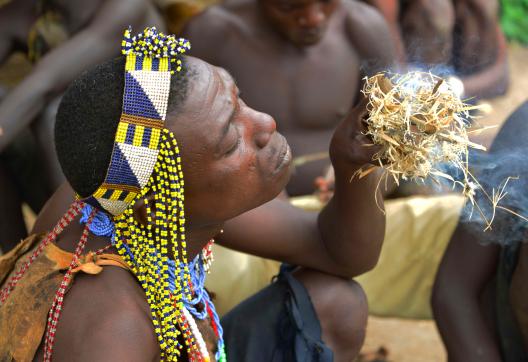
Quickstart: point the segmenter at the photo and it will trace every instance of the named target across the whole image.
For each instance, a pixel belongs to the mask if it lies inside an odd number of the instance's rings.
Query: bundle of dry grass
[[[465,104],[445,80],[430,73],[422,72],[411,72],[403,75],[389,75],[381,73],[366,79],[363,91],[369,101],[367,107],[368,113],[366,134],[370,136],[375,144],[381,146],[380,151],[376,153],[373,159],[386,171],[377,186],[391,177],[398,185],[401,179],[406,180],[424,181],[427,177],[438,183],[440,178],[452,184],[453,188],[460,186],[463,194],[479,210],[488,229],[495,214],[486,216],[474,199],[476,192],[481,191],[490,202],[494,211],[504,193],[504,187],[499,187],[499,192],[488,192],[482,188],[478,181],[469,171],[468,158],[469,148],[485,150],[482,146],[469,141],[468,134],[482,128],[470,129],[472,116],[469,111],[481,107]],[[448,163],[450,169],[456,169],[461,177],[456,179],[437,168],[441,164]],[[357,171],[356,176],[361,178],[373,171],[374,166]]]

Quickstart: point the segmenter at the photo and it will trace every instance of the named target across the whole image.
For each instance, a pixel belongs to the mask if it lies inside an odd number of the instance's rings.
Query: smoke
[[[489,152],[471,150],[468,158],[470,171],[485,191],[476,190],[475,197],[475,205],[467,201],[459,221],[466,224],[467,228],[476,233],[483,244],[493,243],[504,245],[510,245],[516,242],[522,241],[527,237],[528,221],[511,213],[513,212],[528,218],[528,141],[528,102],[526,102],[513,113],[504,124],[496,138]],[[463,176],[459,170],[448,164],[442,164],[437,167],[452,177],[456,180],[461,181]],[[439,191],[444,191],[448,188],[452,188],[452,184],[447,181],[434,187]],[[495,208],[489,198],[498,201],[499,207]],[[493,219],[492,227],[485,231],[487,227],[487,221]],[[461,192],[460,187],[455,187],[455,191]]]
[[[514,215],[513,212],[528,218],[528,160],[526,156],[528,152],[528,148],[524,147],[490,153],[474,152],[470,158],[470,168],[487,194],[477,191],[475,199],[476,205],[466,203],[459,222],[465,223],[476,233],[482,233],[481,242],[486,243],[495,243],[503,245],[509,245],[524,239],[528,223],[524,218]],[[494,220],[489,230],[482,232],[487,228],[486,220]],[[498,202],[496,209],[490,201],[489,197]]]

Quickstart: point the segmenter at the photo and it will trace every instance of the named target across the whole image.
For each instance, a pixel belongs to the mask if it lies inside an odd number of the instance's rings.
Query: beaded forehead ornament
[[[110,214],[114,228],[112,242],[142,286],[151,311],[152,320],[159,344],[163,361],[177,361],[181,357],[191,361],[210,361],[209,352],[193,318],[209,320],[218,340],[215,357],[217,361],[226,361],[221,327],[213,305],[203,285],[207,256],[198,255],[190,264],[187,259],[185,231],[184,184],[180,155],[175,135],[164,127],[169,97],[171,74],[182,70],[182,61],[177,57],[191,48],[188,41],[160,33],[154,28],[148,28],[136,36],[131,37],[131,28],[125,31],[121,52],[126,56],[123,108],[116,134],[110,162],[104,182],[91,196],[75,201],[53,231],[47,235],[28,260],[0,292],[0,305],[5,301],[34,260],[81,211],[85,211],[88,204],[95,207],[89,214],[84,231],[75,253],[77,258],[81,255],[89,232],[93,231],[90,226],[99,209]],[[56,329],[62,308],[64,296],[72,279],[72,271],[76,265],[75,257],[58,290],[49,313],[44,349],[44,361],[51,361]],[[147,217],[146,226],[136,221],[132,205],[141,201],[145,204]]]
[[[130,28],[125,31],[121,52],[126,56],[125,83],[122,114],[117,129],[112,156],[104,182],[91,196],[82,200],[115,216],[122,213],[146,185],[151,176],[158,158],[161,135],[165,122],[169,94],[171,73],[180,72],[182,61],[176,57],[190,49],[190,43],[184,39],[158,33],[155,28],[149,28],[132,38]]]

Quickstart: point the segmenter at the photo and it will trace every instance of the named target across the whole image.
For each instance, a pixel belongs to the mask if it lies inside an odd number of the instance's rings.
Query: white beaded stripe
[[[198,328],[194,319],[187,309],[184,307],[182,309],[185,319],[187,320],[194,338],[195,338],[200,350],[200,352],[204,361],[210,361],[210,357],[204,340],[201,333]]]
[[[129,205],[127,202],[119,200],[112,200],[101,198],[96,198],[96,199],[102,207],[113,215],[118,215],[124,212]]]
[[[146,71],[142,70],[140,71],[129,71],[129,73],[140,85],[162,119],[165,120],[170,89],[170,79],[171,75],[169,71],[165,72],[157,71]]]
[[[116,143],[122,153],[126,159],[130,168],[131,168],[139,183],[141,188],[145,187],[149,180],[157,160],[159,151],[145,147],[141,147],[123,143]]]

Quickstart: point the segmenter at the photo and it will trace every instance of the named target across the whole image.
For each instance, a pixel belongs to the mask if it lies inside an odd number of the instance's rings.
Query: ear
[[[155,209],[154,194],[150,193],[143,199],[136,202],[133,207],[133,215],[137,222],[146,227],[148,222],[147,213],[147,206],[149,206],[153,215],[155,215]],[[147,203],[146,205],[145,200]]]

